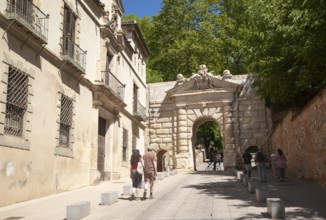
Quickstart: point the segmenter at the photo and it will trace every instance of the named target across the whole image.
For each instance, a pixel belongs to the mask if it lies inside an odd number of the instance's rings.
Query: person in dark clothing
[[[135,149],[132,154],[131,156],[130,163],[130,176],[132,180],[132,187],[133,185],[132,194],[130,200],[140,200],[139,193],[141,186],[142,179],[142,175],[137,172],[138,161],[139,163],[140,161],[143,165],[142,161],[142,157],[140,154],[139,150]]]
[[[265,157],[262,151],[262,150],[261,146],[258,150],[258,151],[255,156],[255,161],[257,165],[257,168],[260,180],[262,183],[266,183],[267,181],[265,166]]]
[[[249,175],[247,176],[250,177],[251,177],[251,167],[252,169],[251,165],[252,155],[249,153],[248,148],[243,155],[242,157],[244,161],[245,171],[244,173]]]

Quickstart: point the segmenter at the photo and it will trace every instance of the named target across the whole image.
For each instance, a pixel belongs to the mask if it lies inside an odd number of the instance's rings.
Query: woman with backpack
[[[130,165],[130,176],[132,180],[132,187],[133,187],[132,191],[132,195],[130,199],[131,200],[140,200],[139,193],[140,188],[141,190],[142,175],[143,177],[142,169],[139,169],[138,166],[140,166],[140,168],[143,168],[142,155],[141,157],[140,153],[138,149],[134,149],[132,155],[131,154]]]

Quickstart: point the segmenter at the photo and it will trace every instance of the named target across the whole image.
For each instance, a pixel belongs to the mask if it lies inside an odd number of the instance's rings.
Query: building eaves
[[[124,21],[126,22],[122,22],[121,25],[123,27],[134,27],[134,30],[133,28],[136,37],[137,37],[140,42],[146,57],[147,57],[151,54],[150,53],[149,49],[145,41],[145,39],[144,39],[140,29],[136,21]]]

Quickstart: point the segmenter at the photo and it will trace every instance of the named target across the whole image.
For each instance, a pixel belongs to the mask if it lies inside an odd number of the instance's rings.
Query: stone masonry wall
[[[286,172],[300,178],[309,180],[320,183],[321,185],[326,186],[326,89],[319,94],[304,108],[299,112],[295,113],[290,111],[275,128],[271,138],[272,146],[275,148],[281,148],[287,157],[288,162]]]

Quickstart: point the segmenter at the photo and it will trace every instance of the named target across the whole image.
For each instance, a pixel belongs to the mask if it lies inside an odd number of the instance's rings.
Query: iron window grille
[[[9,67],[8,80],[7,95],[6,106],[5,121],[4,132],[11,135],[18,136],[23,136],[23,120],[25,113],[27,109],[28,99],[28,81],[29,79],[27,74],[13,67]]]
[[[67,96],[62,94],[61,97],[61,107],[60,120],[59,139],[59,146],[64,147],[69,147],[70,134],[71,128],[73,121],[73,100],[68,97]]]

